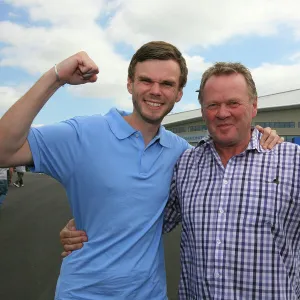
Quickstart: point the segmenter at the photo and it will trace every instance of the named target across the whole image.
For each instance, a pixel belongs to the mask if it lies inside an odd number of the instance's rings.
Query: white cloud
[[[36,0],[7,0],[6,2],[28,13],[31,23],[22,25],[9,21],[0,22],[0,42],[5,43],[0,49],[0,68],[5,66],[21,68],[30,74],[37,75],[41,74],[63,59],[81,50],[85,50],[97,64],[100,70],[98,82],[92,85],[67,88],[76,96],[114,99],[115,104],[121,108],[132,109],[131,100],[126,88],[128,60],[115,52],[115,46],[122,42],[135,48],[150,40],[166,40],[179,46],[186,58],[189,69],[189,80],[200,79],[202,72],[212,64],[199,54],[189,55],[189,50],[204,47],[222,44],[234,37],[257,35],[264,36],[276,34],[282,26],[291,31],[296,39],[300,37],[299,0],[293,0],[263,0],[244,1],[238,0],[224,1],[218,0],[207,1],[191,0],[182,1],[170,0],[154,0],[150,1],[130,0],[85,0],[84,5],[81,0],[50,1]],[[260,94],[275,92],[299,87],[297,80],[300,74],[299,53],[295,53],[291,58],[294,65],[277,65],[263,64],[253,71]],[[1,97],[0,109],[6,108],[21,96],[20,88],[6,86],[0,87]],[[187,104],[178,104],[176,109],[194,109],[197,103]],[[109,22],[103,27],[99,26],[99,17],[104,17]]]
[[[204,58],[199,56],[189,56],[188,54],[184,54],[188,68],[189,72],[188,77],[189,80],[195,80],[193,79],[200,80],[200,74],[202,74],[206,69],[212,65],[213,64],[209,62],[205,62]]]
[[[20,86],[0,86],[0,100],[1,98],[0,105],[0,117],[6,112],[8,108],[14,104],[26,91],[28,88],[28,86],[24,85]]]
[[[110,99],[114,101],[115,104],[118,108],[130,111],[132,110],[132,104],[131,95],[127,92],[126,83],[126,78],[124,78],[123,84],[116,84],[110,83],[102,84],[100,80],[95,83],[77,86],[66,86],[74,96],[78,97],[82,96],[83,97],[89,96],[90,97],[97,98],[102,97],[106,99]]]
[[[263,36],[270,35],[274,35],[282,25],[286,26],[294,31],[295,37],[299,36],[300,31],[299,4],[299,0],[289,0],[284,3],[279,0],[266,0],[262,1],[258,0],[248,1],[235,0],[227,1],[216,0],[210,1],[188,0],[184,1],[164,0],[141,1],[137,0],[122,0],[119,9],[111,20],[109,28],[110,37],[115,41],[122,41],[133,45],[137,47],[146,41],[156,39],[170,41],[176,44],[182,49],[188,49],[192,46],[199,45],[203,47],[221,44],[233,37],[248,35],[258,35]]]
[[[98,84],[88,88],[84,87],[80,89],[85,97],[95,97],[99,99],[110,97],[128,107],[128,103],[124,99],[124,93],[128,96],[124,90],[126,83],[128,62],[114,51],[114,47],[109,41],[104,30],[95,22],[102,13],[106,13],[107,9],[111,9],[112,5],[105,4],[104,1],[89,0],[84,2],[78,0],[66,1],[11,0],[10,2],[16,6],[27,8],[30,16],[33,21],[47,21],[53,24],[49,27],[37,26],[32,25],[28,26],[16,24],[8,21],[0,22],[0,40],[7,46],[0,48],[0,66],[18,67],[33,75],[40,75],[65,58],[84,49],[96,63],[100,70]]]
[[[34,0],[8,0],[10,1],[5,1],[16,7],[22,8],[26,8],[30,18],[33,21],[46,21],[54,25],[58,25],[60,26],[65,25],[79,27],[85,27],[86,24],[94,22],[97,19],[101,12],[105,10],[107,5],[106,5],[104,0],[85,0],[84,3],[80,0],[66,0],[62,1],[56,0],[52,1]]]
[[[300,88],[299,78],[300,76],[300,63],[292,65],[281,65],[263,64],[259,67],[252,70],[252,74],[256,84],[259,96],[290,90],[296,89]]]
[[[298,53],[294,53],[290,58],[291,61],[300,61],[300,52],[296,52]]]
[[[9,12],[8,15],[9,17],[14,18],[16,18],[20,16],[12,12]]]
[[[198,109],[200,108],[200,104],[194,100],[194,102],[192,103],[185,104],[180,102],[175,105],[172,111],[172,113],[180,112],[184,111],[188,111]]]

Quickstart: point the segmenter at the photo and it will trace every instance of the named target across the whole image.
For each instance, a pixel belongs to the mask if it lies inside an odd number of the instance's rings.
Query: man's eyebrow
[[[169,80],[171,79],[167,80],[164,80],[159,83],[165,84],[174,85],[177,83],[173,80]]]
[[[174,80],[170,79],[163,80],[159,81],[155,81],[148,77],[143,75],[141,75],[137,77],[140,80],[145,80],[153,82],[157,82],[161,84],[169,84],[173,85],[177,83]]]
[[[137,77],[137,79],[142,80],[154,81],[152,79],[146,76],[142,75],[141,75]]]

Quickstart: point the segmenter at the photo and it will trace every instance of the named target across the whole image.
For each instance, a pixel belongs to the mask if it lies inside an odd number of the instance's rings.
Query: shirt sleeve
[[[173,230],[181,221],[181,212],[180,205],[177,188],[176,179],[177,172],[178,168],[176,163],[175,169],[174,167],[173,177],[171,183],[169,197],[164,213],[163,233],[167,233]]]
[[[66,121],[51,125],[43,126],[35,128],[31,128],[27,139],[31,149],[34,165],[32,168],[32,172],[37,172],[44,173],[56,179],[62,183],[66,182],[72,175],[80,158],[81,144],[81,138],[80,123],[77,117]]]

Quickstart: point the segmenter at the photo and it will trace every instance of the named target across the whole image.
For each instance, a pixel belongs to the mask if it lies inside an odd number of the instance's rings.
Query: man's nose
[[[230,116],[230,112],[228,108],[225,104],[221,105],[220,105],[218,110],[217,115],[219,118],[224,119]]]
[[[153,82],[151,88],[150,93],[154,95],[160,95],[161,93],[161,87],[159,83],[157,82]]]

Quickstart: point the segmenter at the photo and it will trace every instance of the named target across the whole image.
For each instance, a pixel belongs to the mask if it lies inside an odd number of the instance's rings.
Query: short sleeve
[[[31,150],[34,164],[32,171],[37,172],[44,173],[56,179],[60,182],[63,183],[67,181],[74,171],[77,164],[81,156],[80,154],[82,149],[81,140],[81,133],[80,118],[75,118],[52,125],[43,126],[34,128],[34,127],[31,128],[27,139]]]

